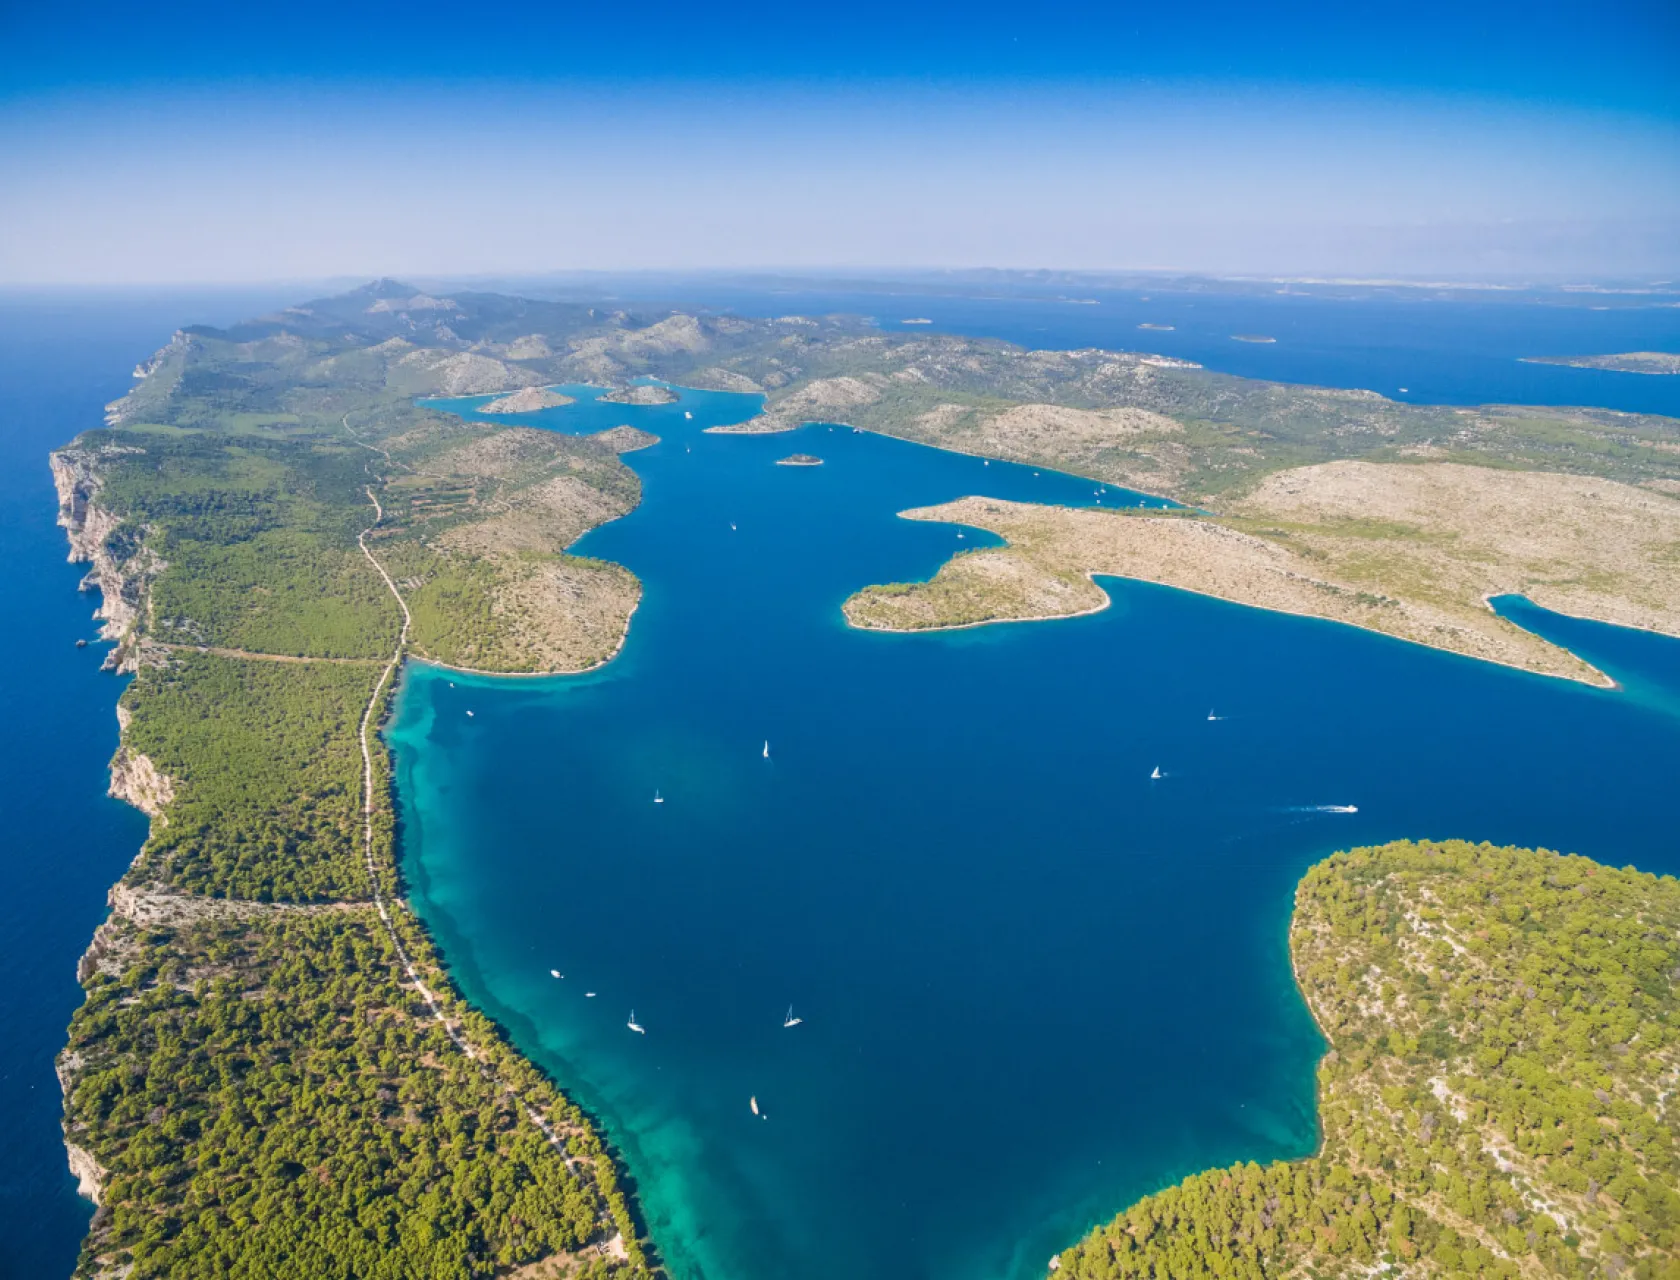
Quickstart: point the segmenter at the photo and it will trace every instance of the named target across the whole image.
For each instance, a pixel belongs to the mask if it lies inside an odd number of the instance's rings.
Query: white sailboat
[[[732,531],[735,531],[737,528],[736,522],[732,521],[730,523],[730,527]]]
[[[1150,776],[1152,780],[1159,780],[1164,776],[1159,766],[1156,766],[1153,770]]]
[[[1210,722],[1216,722],[1221,718],[1211,708],[1206,718]]]
[[[755,1096],[750,1097],[750,1107],[752,1112],[756,1117],[761,1114],[760,1109]]]
[[[783,1029],[794,1027],[802,1023],[804,1019],[794,1016],[791,1003],[784,1018]]]
[[[662,796],[656,788],[656,792],[653,803],[658,804],[662,804],[663,800]]]
[[[691,411],[685,411],[685,419],[692,419],[693,416]]]
[[[770,759],[770,754],[769,746],[767,740],[764,741],[762,755],[764,759]]]
[[[628,1029],[639,1034],[645,1034],[645,1030],[636,1020],[633,1008],[630,1013],[627,1025]]]

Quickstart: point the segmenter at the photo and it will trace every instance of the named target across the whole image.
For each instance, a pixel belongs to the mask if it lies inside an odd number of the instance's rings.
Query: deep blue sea
[[[1088,1227],[1149,1190],[1207,1165],[1304,1155],[1314,1147],[1313,1066],[1322,1046],[1289,975],[1285,937],[1293,886],[1308,863],[1339,847],[1406,836],[1459,837],[1574,849],[1617,863],[1680,872],[1666,800],[1680,756],[1680,642],[1552,617],[1513,599],[1506,613],[1599,659],[1626,683],[1614,694],[1476,663],[1350,629],[1106,578],[1113,607],[1085,618],[914,637],[849,630],[838,605],[860,585],[925,576],[984,532],[898,520],[896,511],[972,493],[1081,504],[1100,500],[1092,483],[821,425],[780,436],[705,435],[703,426],[749,417],[756,399],[687,391],[678,405],[631,411],[570,387],[580,403],[521,419],[572,432],[629,421],[663,438],[627,459],[644,479],[644,504],[577,548],[631,566],[646,586],[624,653],[587,677],[508,681],[411,668],[393,729],[405,866],[417,904],[466,990],[605,1122],[634,1176],[655,1238],[679,1280],[882,1277],[915,1280],[1026,1280]],[[774,465],[795,450],[824,458],[818,469]]]
[[[971,493],[1095,501],[1088,483],[835,429],[761,438],[703,435],[698,428],[751,412],[741,397],[688,393],[677,407],[577,405],[528,418],[565,431],[636,422],[663,439],[627,460],[645,479],[644,505],[579,548],[630,565],[647,587],[622,657],[584,678],[492,681],[411,668],[394,728],[405,869],[461,983],[602,1120],[626,1157],[660,1246],[681,1280],[1035,1276],[1051,1253],[1140,1193],[1207,1164],[1310,1150],[1315,1032],[1289,980],[1284,933],[1294,879],[1318,855],[1355,842],[1418,834],[1543,844],[1661,871],[1680,870],[1666,805],[1680,753],[1680,644],[1501,604],[1514,618],[1577,649],[1623,681],[1609,693],[1480,665],[1347,629],[1108,579],[1114,607],[1083,619],[922,636],[867,635],[845,628],[838,603],[861,584],[923,576],[983,534],[896,520],[898,509]],[[57,528],[45,452],[85,429],[178,324],[228,322],[298,298],[280,288],[256,294],[0,295],[0,589],[11,625],[0,629],[0,804],[0,1117],[0,1277],[68,1275],[88,1213],[64,1167],[52,1060],[78,996],[73,967],[144,830],[142,817],[104,796],[119,681],[99,673],[90,609]],[[1046,301],[719,292],[713,303],[766,314],[840,308],[1047,345],[1158,349],[1232,372],[1381,390],[1419,400],[1577,402],[1680,415],[1680,380],[1517,365],[1514,355],[1680,347],[1680,311],[1517,304],[1188,297],[1081,306]],[[795,449],[825,457],[821,469],[774,467]],[[1230,332],[1278,336],[1270,347],[1230,342]]]

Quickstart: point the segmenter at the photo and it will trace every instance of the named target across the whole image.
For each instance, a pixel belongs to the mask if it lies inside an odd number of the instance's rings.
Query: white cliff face
[[[65,1142],[70,1172],[77,1178],[79,1194],[90,1201],[97,1207],[100,1203],[100,1198],[105,1172],[88,1151],[71,1143]]]
[[[81,590],[99,590],[101,601],[93,616],[102,621],[101,637],[119,643],[106,663],[124,673],[135,670],[139,657],[133,626],[140,616],[149,582],[166,565],[146,547],[120,562],[110,549],[111,536],[123,525],[121,519],[98,505],[97,498],[102,481],[96,466],[99,459],[124,450],[88,451],[66,448],[49,456],[59,503],[58,524],[66,530],[70,546],[68,559],[73,563],[90,563],[92,567],[82,581]]]
[[[111,780],[108,793],[113,797],[124,800],[138,808],[161,826],[167,823],[163,810],[175,797],[174,781],[159,771],[148,757],[124,746],[119,748],[112,760],[110,768]]]

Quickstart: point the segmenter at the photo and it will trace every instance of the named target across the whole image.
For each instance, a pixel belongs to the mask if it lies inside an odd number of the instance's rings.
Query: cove
[[[1306,1155],[1316,1144],[1313,1067],[1322,1045],[1290,976],[1285,935],[1296,878],[1332,849],[1412,835],[1540,844],[1665,873],[1680,869],[1664,810],[1679,752],[1680,643],[1598,629],[1594,660],[1637,664],[1639,697],[1527,675],[1315,620],[1266,613],[1145,584],[1102,578],[1113,606],[1085,618],[922,635],[861,634],[844,626],[839,602],[860,585],[928,576],[954,551],[991,536],[896,519],[897,510],[970,495],[1094,502],[1093,483],[821,425],[775,436],[705,435],[703,427],[751,417],[755,399],[685,390],[676,406],[606,406],[578,387],[578,404],[511,419],[573,432],[631,422],[662,441],[626,458],[644,479],[643,505],[576,548],[629,566],[645,595],[620,657],[587,676],[509,681],[411,665],[391,723],[403,864],[412,897],[465,992],[600,1120],[626,1160],[656,1245],[679,1280],[1019,1279],[1136,1197],[1205,1166]],[[1526,626],[1591,628],[1502,601]],[[823,467],[776,467],[794,451],[822,456]]]

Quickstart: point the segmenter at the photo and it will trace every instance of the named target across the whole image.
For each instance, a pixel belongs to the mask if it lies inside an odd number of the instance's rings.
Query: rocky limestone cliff
[[[97,499],[102,480],[97,466],[105,458],[137,450],[110,447],[98,450],[70,448],[53,453],[49,458],[59,502],[58,524],[66,530],[69,543],[69,561],[92,564],[81,584],[81,590],[98,590],[102,600],[93,617],[102,621],[101,637],[118,643],[105,664],[122,672],[133,672],[142,660],[134,627],[142,612],[148,583],[166,565],[145,547],[122,559],[112,549],[112,536],[123,526],[120,518],[99,506]]]
[[[65,1144],[70,1172],[77,1178],[79,1194],[98,1207],[105,1171],[85,1149],[67,1141]]]
[[[124,800],[145,813],[159,825],[168,823],[163,810],[175,796],[174,781],[159,771],[148,757],[122,745],[111,761],[110,769],[111,779],[108,792],[112,797]]]

